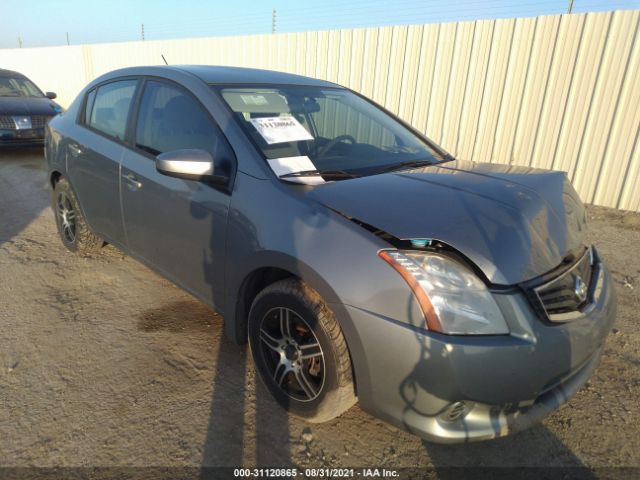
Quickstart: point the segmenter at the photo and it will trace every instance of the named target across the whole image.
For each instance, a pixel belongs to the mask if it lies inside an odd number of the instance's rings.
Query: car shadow
[[[226,477],[232,477],[232,468],[279,466],[291,466],[288,415],[271,397],[268,391],[255,376],[248,346],[239,346],[226,337],[221,317],[200,301],[190,299],[174,302],[149,309],[138,315],[137,328],[142,332],[148,333],[191,334],[213,342],[213,358],[209,358],[213,365],[211,378],[212,392],[206,417],[208,423],[202,448],[201,463],[196,476],[207,479]]]
[[[50,203],[49,191],[46,187],[46,165],[44,160],[42,148],[17,148],[1,147],[0,152],[0,188],[3,192],[0,196],[0,245],[9,242],[27,227]]]
[[[220,336],[213,377],[213,390],[208,419],[208,425],[203,447],[200,475],[201,479],[210,479],[221,478],[226,473],[230,478],[232,472],[221,472],[218,467],[274,467],[283,468],[291,466],[288,414],[272,398],[268,391],[255,374],[248,345],[239,346],[228,339],[220,324]],[[255,381],[253,391],[247,391],[247,385]]]
[[[511,436],[482,442],[447,445],[423,442],[424,448],[430,458],[438,479],[442,480],[475,479],[541,479],[588,480],[597,478],[594,472],[588,467],[551,431],[542,424]]]
[[[582,462],[555,434],[542,424],[537,424],[530,428],[508,436],[496,438],[487,441],[444,444],[422,441],[423,446],[430,459],[437,478],[441,480],[451,480],[468,479],[479,480],[486,479],[490,480],[499,479],[510,480],[514,478],[536,480],[540,479],[589,480],[598,478],[593,471]],[[433,360],[417,328],[415,338],[420,347],[420,353],[412,372],[400,383],[399,392],[405,403],[404,414],[406,419],[409,413],[422,415],[425,421],[429,421],[432,417],[420,411],[418,399],[426,390],[423,381],[429,376],[428,372],[434,369]],[[569,366],[570,352],[568,343],[565,347],[565,356],[560,359]],[[407,318],[411,318],[415,300],[412,298],[407,305]],[[486,374],[489,378],[493,372],[487,370]],[[506,421],[511,428],[511,420]],[[500,429],[496,425],[496,435]]]
[[[229,339],[221,323],[220,336],[212,381],[213,389],[206,436],[203,445],[200,479],[212,479],[227,476],[232,477],[232,471],[221,472],[217,467],[272,467],[285,468],[291,466],[289,418],[287,412],[277,404],[255,371],[248,344],[238,345]],[[222,235],[212,220],[208,252],[203,255],[203,272],[209,283],[213,301],[218,304],[213,272],[221,268],[218,263],[216,237]],[[242,232],[241,239],[255,242],[256,236],[249,221],[231,209],[229,213],[231,223],[238,226]],[[191,214],[196,210],[192,207]]]
[[[202,463],[202,473],[201,478],[215,478],[215,472],[209,467],[222,466],[243,466],[243,458],[245,426],[246,378],[247,355],[245,347],[235,345],[222,334],[219,341],[214,374],[212,381],[213,385],[213,393],[210,405],[208,428],[203,446]]]

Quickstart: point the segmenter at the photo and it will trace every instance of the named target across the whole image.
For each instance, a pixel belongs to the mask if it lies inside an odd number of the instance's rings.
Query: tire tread
[[[313,417],[304,417],[308,422],[319,423],[333,419],[352,407],[357,401],[355,390],[351,359],[347,343],[338,322],[333,313],[315,290],[297,278],[288,278],[273,283],[260,292],[254,300],[253,305],[257,304],[263,297],[274,294],[283,294],[295,297],[305,305],[314,315],[329,338],[335,350],[336,366],[338,381],[338,388],[332,394],[331,408],[320,408]]]
[[[56,224],[63,243],[70,251],[82,255],[91,255],[99,253],[105,243],[104,240],[92,232],[84,217],[83,213],[80,208],[79,203],[75,194],[68,181],[62,176],[54,186],[52,198],[52,206],[54,210],[54,215],[56,215]],[[62,188],[73,203],[76,213],[75,217],[76,225],[76,240],[74,244],[70,244],[64,240],[57,217],[56,206],[56,193]]]

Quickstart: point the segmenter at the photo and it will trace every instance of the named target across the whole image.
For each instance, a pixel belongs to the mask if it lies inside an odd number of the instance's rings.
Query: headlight
[[[484,283],[470,270],[461,264],[447,257],[435,253],[391,250],[381,250],[378,255],[399,272],[411,288],[424,314],[429,329],[440,333],[473,335],[492,334],[508,334],[509,331],[503,316],[494,299]]]

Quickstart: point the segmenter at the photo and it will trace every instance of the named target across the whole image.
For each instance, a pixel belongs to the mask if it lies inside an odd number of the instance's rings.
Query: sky
[[[444,22],[493,18],[522,17],[566,13],[572,0],[383,0],[328,0],[309,2],[290,0],[239,0],[233,1],[201,0],[0,0],[0,48],[18,48],[21,42],[23,48],[66,44],[68,33],[70,45],[141,40],[143,23],[146,40],[191,37],[239,35],[270,33],[272,29],[272,11],[276,10],[276,32],[288,32],[390,25]],[[640,9],[640,0],[573,0],[573,13],[629,9]]]

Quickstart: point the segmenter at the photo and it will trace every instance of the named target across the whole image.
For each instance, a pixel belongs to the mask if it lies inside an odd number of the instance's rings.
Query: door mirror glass
[[[53,100],[57,98],[57,94],[54,92],[46,92],[45,95],[47,98]]]
[[[205,150],[197,149],[181,149],[171,151],[161,154],[156,157],[156,169],[162,174],[175,177],[196,180],[215,180],[222,181],[227,179],[215,174],[215,163],[211,154]]]

